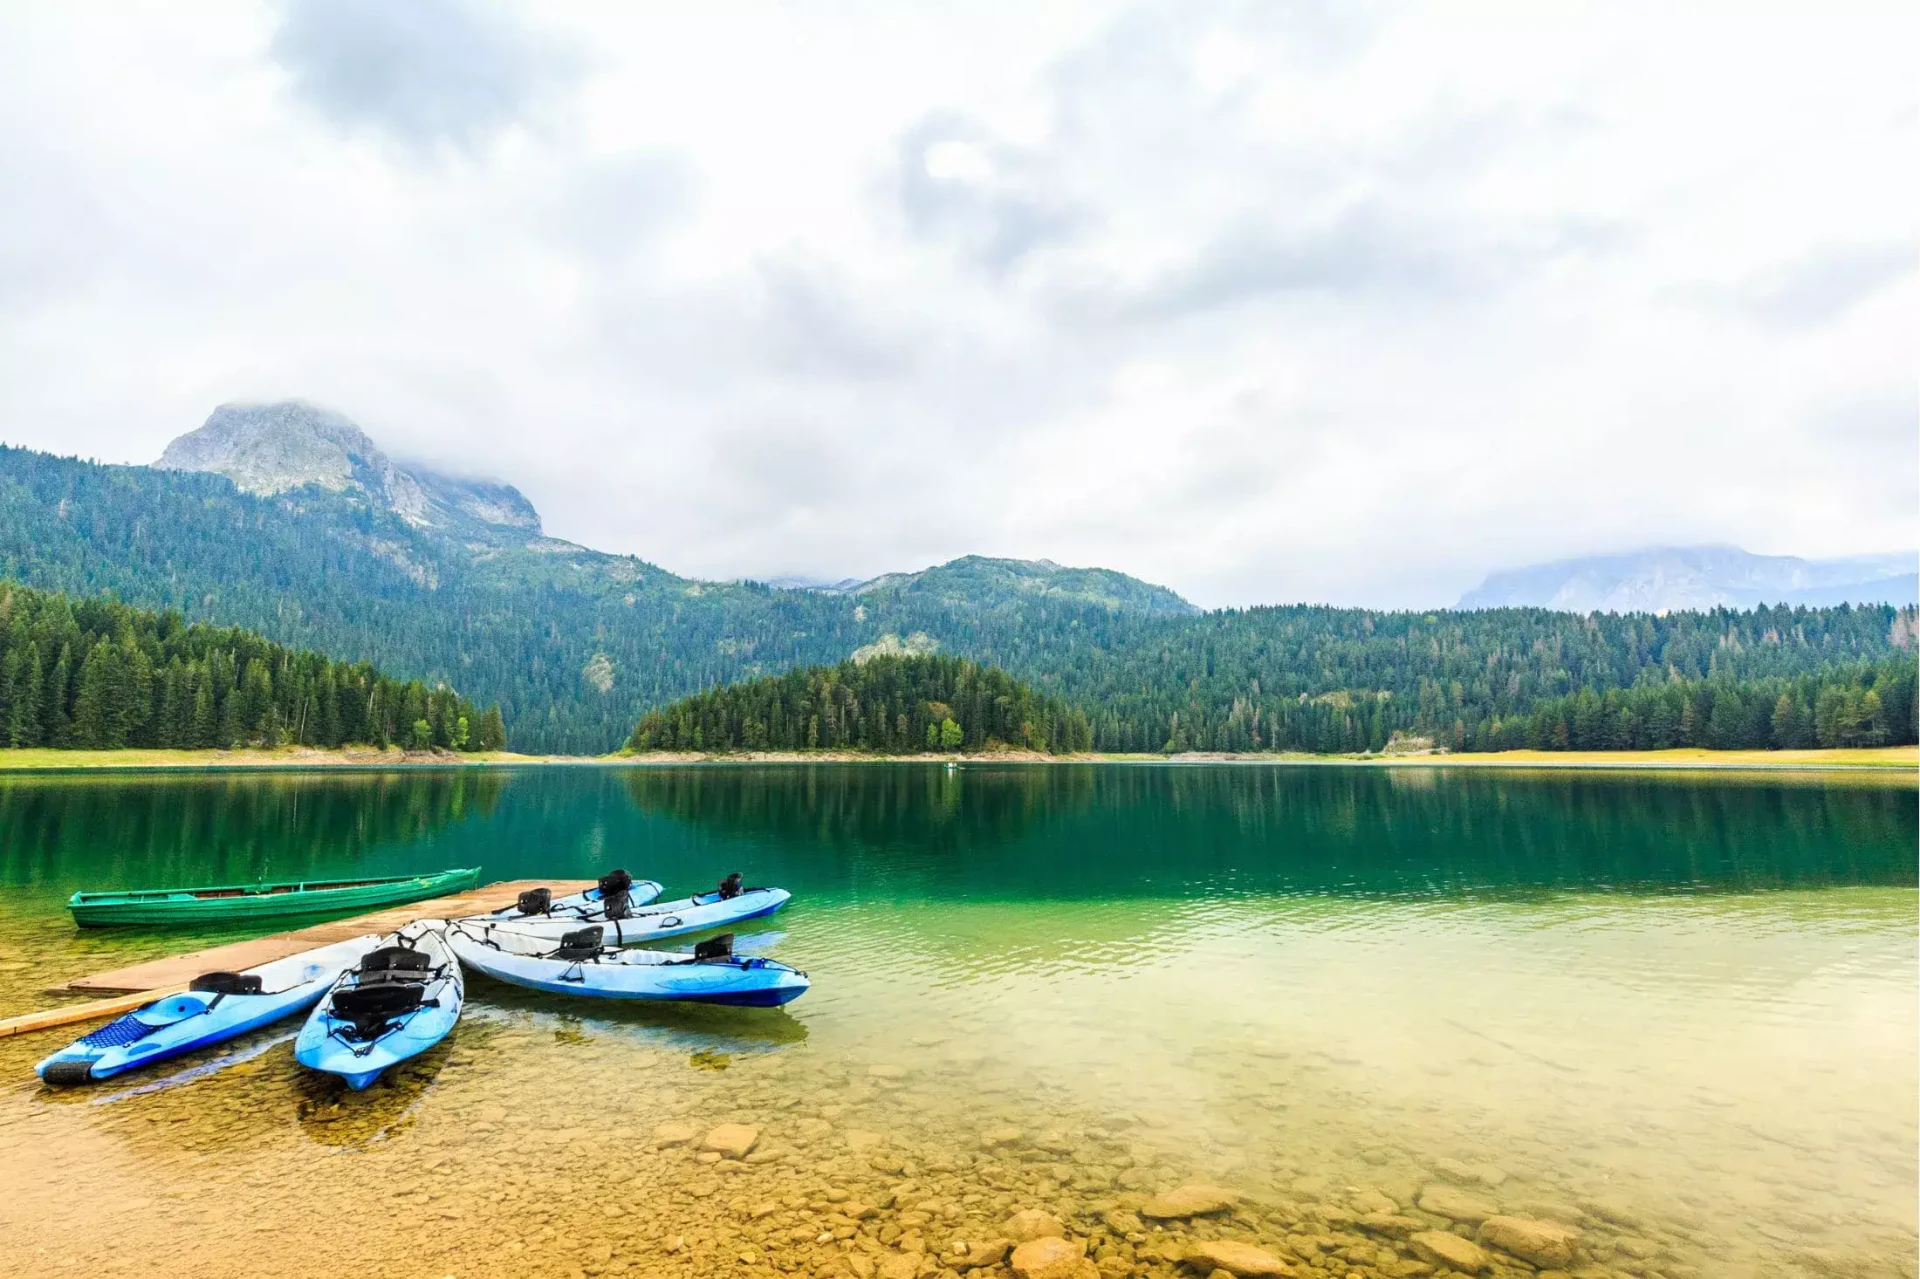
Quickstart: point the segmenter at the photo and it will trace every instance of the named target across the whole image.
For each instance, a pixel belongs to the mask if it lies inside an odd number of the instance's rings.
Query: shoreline
[[[1089,753],[1058,756],[1015,750],[950,755],[878,755],[854,751],[660,752],[587,756],[533,755],[504,752],[464,754],[368,748],[329,750],[302,747],[200,751],[164,749],[72,750],[0,748],[0,774],[177,771],[360,770],[545,767],[645,767],[715,765],[852,763],[867,764],[1225,764],[1281,766],[1598,770],[1887,773],[1908,772],[1920,777],[1920,746],[1791,751],[1679,749],[1637,752],[1512,751],[1481,754],[1422,753],[1397,755],[1193,752],[1178,754]]]

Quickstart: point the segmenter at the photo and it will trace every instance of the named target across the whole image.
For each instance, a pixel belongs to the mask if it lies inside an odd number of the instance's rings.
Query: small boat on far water
[[[295,881],[193,888],[73,893],[67,905],[77,925],[84,927],[127,925],[176,926],[246,921],[285,916],[364,910],[412,902],[471,889],[478,884],[480,868],[448,869],[423,875],[322,881]]]

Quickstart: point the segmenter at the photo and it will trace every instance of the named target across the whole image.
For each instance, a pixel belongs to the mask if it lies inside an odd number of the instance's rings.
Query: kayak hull
[[[188,991],[154,1002],[98,1029],[36,1064],[36,1074],[49,1083],[71,1084],[100,1081],[232,1039],[312,1007],[338,978],[374,945],[378,937],[370,934],[246,970],[246,974],[259,976],[267,993],[243,995]]]
[[[380,948],[406,942],[430,956],[433,974],[424,987],[425,1002],[371,1040],[358,1039],[351,1020],[334,1015],[333,1002],[340,991],[355,984],[357,973],[348,970],[325,992],[295,1040],[295,1059],[308,1068],[337,1075],[354,1091],[366,1089],[387,1070],[426,1051],[444,1040],[457,1023],[464,1003],[464,985],[459,962],[447,944],[438,921],[422,921],[378,940]]]
[[[520,920],[557,918],[578,919],[599,913],[602,892],[597,886],[580,893],[567,895],[553,900],[547,911],[532,915],[522,915],[516,906],[493,912],[483,918],[498,920]],[[659,882],[648,880],[634,880],[629,891],[630,906],[636,907],[645,906],[657,900],[665,889]]]
[[[605,943],[611,946],[633,946],[729,926],[771,914],[783,907],[792,897],[786,889],[754,887],[731,899],[720,899],[717,894],[705,894],[649,907],[616,921],[594,913],[567,916],[498,918],[484,916],[459,922],[470,936],[492,930],[502,934],[546,943],[547,950],[558,945],[566,934],[591,925],[603,926]]]
[[[470,889],[478,884],[480,868],[459,868],[425,875],[330,881],[294,881],[170,890],[138,890],[122,892],[75,892],[67,905],[78,927],[138,926],[157,927],[201,925],[364,910],[422,900]]]
[[[689,955],[645,950],[608,948],[588,959],[563,960],[550,957],[544,944],[535,938],[473,935],[463,923],[450,926],[448,940],[463,965],[495,979],[530,989],[564,996],[633,1001],[685,1002],[747,1007],[775,1007],[792,1001],[810,989],[809,977],[787,965],[759,957],[728,956],[698,960]]]

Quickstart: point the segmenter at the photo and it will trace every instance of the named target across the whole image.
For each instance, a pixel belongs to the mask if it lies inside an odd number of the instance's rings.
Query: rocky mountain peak
[[[416,526],[458,529],[541,531],[539,514],[514,487],[491,480],[462,478],[421,467],[402,467],[391,460],[355,423],[338,413],[297,399],[263,404],[222,404],[202,426],[172,441],[154,465],[160,469],[212,472],[228,476],[241,490],[265,496],[313,485],[335,492],[359,491]]]

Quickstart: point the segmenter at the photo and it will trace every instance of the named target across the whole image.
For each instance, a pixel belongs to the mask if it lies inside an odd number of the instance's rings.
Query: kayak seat
[[[615,869],[600,878],[597,882],[602,911],[608,919],[617,920],[627,918],[631,912],[630,891],[634,883],[632,876],[624,869]]]
[[[352,1022],[353,1034],[360,1039],[375,1039],[387,1030],[393,1022],[424,1006],[425,983],[419,979],[397,974],[338,988],[333,994],[332,1011],[336,1019]]]
[[[717,891],[721,900],[730,900],[740,895],[743,890],[743,876],[738,872],[734,872],[719,883]]]
[[[541,887],[523,892],[519,895],[517,902],[518,913],[524,916],[544,914],[550,910],[552,898],[551,888]]]
[[[405,946],[390,946],[373,950],[364,956],[358,970],[362,973],[394,972],[399,973],[425,973],[431,969],[431,959],[424,952]]]
[[[732,948],[735,937],[734,933],[725,933],[714,938],[696,943],[693,954],[693,962],[708,962],[732,959]]]
[[[603,948],[604,928],[596,925],[565,933],[562,937],[559,948],[552,954],[551,958],[569,962],[577,962],[598,956]]]
[[[203,973],[191,980],[189,991],[227,995],[255,995],[263,992],[262,978],[258,975],[219,971]]]

